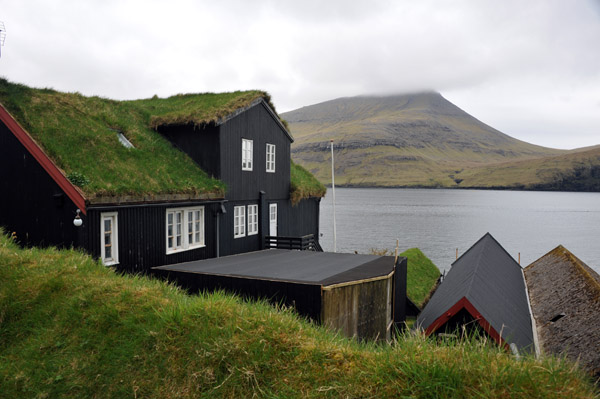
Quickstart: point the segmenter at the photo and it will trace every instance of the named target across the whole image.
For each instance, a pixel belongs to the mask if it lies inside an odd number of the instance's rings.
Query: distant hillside
[[[364,96],[338,99],[298,109],[281,115],[288,123],[296,141],[292,148],[294,160],[314,173],[324,184],[331,181],[329,141],[335,139],[336,184],[352,186],[479,187],[508,187],[529,188],[554,185],[553,177],[574,175],[582,156],[575,153],[588,154],[598,147],[571,151],[551,149],[527,143],[513,138],[481,122],[434,92],[389,96]],[[545,170],[528,171],[527,177],[509,173],[511,162],[517,162],[522,166],[522,162],[553,158],[561,155],[559,165],[540,164]],[[592,155],[583,163],[600,164]],[[495,165],[502,165],[504,173],[493,173]]]

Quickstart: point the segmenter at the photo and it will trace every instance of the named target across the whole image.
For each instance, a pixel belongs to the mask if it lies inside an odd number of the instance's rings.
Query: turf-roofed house
[[[36,89],[0,79],[0,223],[24,245],[73,246],[83,248],[106,264],[128,272],[147,272],[152,267],[265,249],[268,236],[304,237],[312,235],[318,241],[319,202],[326,189],[309,173],[290,162],[290,146],[292,137],[278,116],[266,92],[252,91],[217,94],[195,94],[131,101],[117,101],[46,89]]]

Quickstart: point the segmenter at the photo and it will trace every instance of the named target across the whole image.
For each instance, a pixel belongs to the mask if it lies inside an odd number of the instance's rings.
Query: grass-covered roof
[[[237,110],[249,106],[261,98],[272,107],[269,95],[262,91],[242,91],[218,94],[210,93],[177,95],[163,99],[156,96],[150,99],[130,101],[118,101],[97,97],[87,97],[77,93],[64,93],[49,89],[35,89],[0,78],[0,102],[74,184],[80,188],[89,200],[101,197],[124,197],[129,196],[150,198],[154,196],[174,194],[187,196],[191,198],[212,198],[224,196],[225,187],[224,183],[209,176],[188,156],[171,145],[168,140],[155,131],[158,126],[173,124],[187,124],[200,125],[219,121]],[[119,142],[119,133],[124,135],[135,148],[127,148]]]

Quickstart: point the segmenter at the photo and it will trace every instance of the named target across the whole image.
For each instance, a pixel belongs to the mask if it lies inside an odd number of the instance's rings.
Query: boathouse
[[[572,361],[577,362],[597,379],[600,378],[600,275],[561,245],[527,266],[524,271],[530,298],[532,311],[536,322],[540,348],[543,352],[560,356],[564,355]]]
[[[249,298],[261,298],[293,308],[301,315],[330,328],[338,330],[347,336],[367,340],[377,340],[390,339],[395,325],[400,329],[405,318],[407,258],[400,257],[395,261],[394,257],[273,249],[153,268],[156,272],[192,292],[221,289]]]
[[[535,350],[532,321],[522,268],[490,234],[487,233],[453,263],[449,272],[417,319],[416,326],[429,335],[444,333],[454,334],[461,333],[464,328],[468,333],[477,332],[488,336],[499,344],[514,350],[531,352]]]

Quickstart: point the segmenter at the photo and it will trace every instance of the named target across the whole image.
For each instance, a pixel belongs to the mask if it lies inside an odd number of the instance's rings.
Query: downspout
[[[215,244],[216,248],[215,253],[217,258],[221,257],[220,256],[220,214],[225,214],[226,210],[224,204],[228,201],[224,200],[219,202],[219,208],[215,211],[216,223],[216,242]]]
[[[259,193],[259,225],[260,245],[260,249],[263,250],[266,248],[266,227],[269,222],[268,216],[269,217],[268,209],[266,203],[266,192],[261,190]]]

